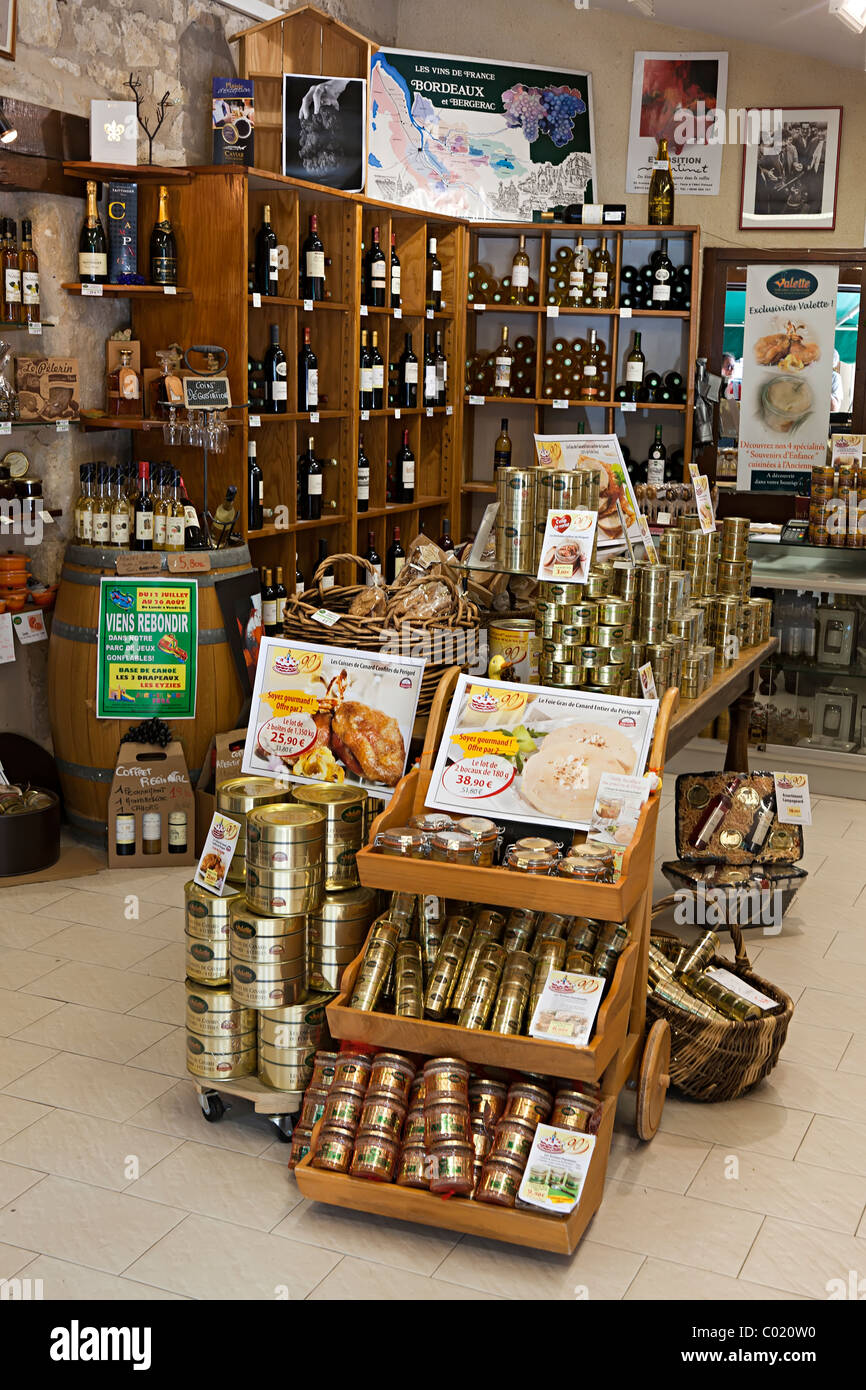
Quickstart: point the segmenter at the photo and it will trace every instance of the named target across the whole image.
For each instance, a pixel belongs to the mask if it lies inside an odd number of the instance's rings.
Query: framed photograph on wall
[[[17,0],[0,0],[0,57],[13,61],[15,57],[15,46],[17,15]]]
[[[778,112],[756,109],[749,111],[747,117],[747,141],[744,145],[740,229],[834,230],[835,226],[842,111],[841,107],[785,108]]]

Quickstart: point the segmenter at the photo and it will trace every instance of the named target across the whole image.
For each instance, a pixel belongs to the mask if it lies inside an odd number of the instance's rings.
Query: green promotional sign
[[[98,718],[120,718],[155,715],[165,719],[194,718],[197,674],[197,585],[194,580],[146,578],[103,578],[101,582],[98,635],[97,708]]]

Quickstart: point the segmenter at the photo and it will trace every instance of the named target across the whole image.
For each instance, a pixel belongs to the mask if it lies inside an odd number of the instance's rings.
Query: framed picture
[[[13,61],[15,57],[15,46],[17,15],[17,0],[0,0],[0,57]]]
[[[780,110],[781,122],[768,129],[765,122],[777,113],[758,109],[748,111],[746,129],[754,137],[744,145],[740,229],[780,229],[831,230],[835,229],[842,107],[784,108]]]
[[[366,120],[366,83],[365,79],[285,74],[283,80],[283,175],[347,191],[361,192],[364,184]]]

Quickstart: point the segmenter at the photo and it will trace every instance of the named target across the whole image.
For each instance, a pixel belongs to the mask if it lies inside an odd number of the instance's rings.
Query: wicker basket
[[[438,684],[445,671],[456,665],[465,670],[473,663],[479,625],[478,608],[469,601],[449,575],[441,573],[433,581],[422,575],[395,589],[389,589],[385,615],[366,617],[350,615],[348,610],[356,596],[364,591],[364,585],[323,587],[322,578],[329,568],[344,560],[372,574],[374,569],[364,557],[345,554],[329,557],[316,569],[311,587],[286,599],[283,634],[297,640],[371,651],[383,650],[400,655],[421,654],[438,640],[444,643],[442,660],[427,660],[422,680],[418,709],[419,716],[429,713]],[[453,601],[453,611],[448,618],[397,622],[395,612],[408,593],[428,582],[441,583],[450,590]],[[323,608],[342,614],[340,621],[332,627],[325,627],[314,616]]]
[[[670,1082],[679,1092],[693,1100],[705,1102],[728,1101],[744,1095],[773,1070],[779,1058],[793,1011],[793,1003],[788,995],[752,971],[739,925],[733,921],[727,925],[735,946],[735,962],[716,955],[711,964],[723,967],[784,1006],[780,1012],[749,1021],[720,1019],[710,1021],[688,1013],[648,992],[647,1011],[649,1020],[666,1019],[671,1029]],[[652,943],[672,959],[684,943],[671,933],[652,930]],[[654,916],[675,901],[669,897],[654,906]]]

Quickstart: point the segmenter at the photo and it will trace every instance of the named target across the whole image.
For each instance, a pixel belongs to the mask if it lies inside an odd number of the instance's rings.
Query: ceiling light
[[[866,0],[830,0],[829,10],[831,15],[834,15],[848,27],[856,33],[862,33],[866,27]]]
[[[644,15],[650,18],[654,18],[654,0],[628,0],[628,3],[638,10]]]
[[[11,123],[0,112],[0,141],[4,144],[9,144],[16,140],[18,136],[17,128]]]

